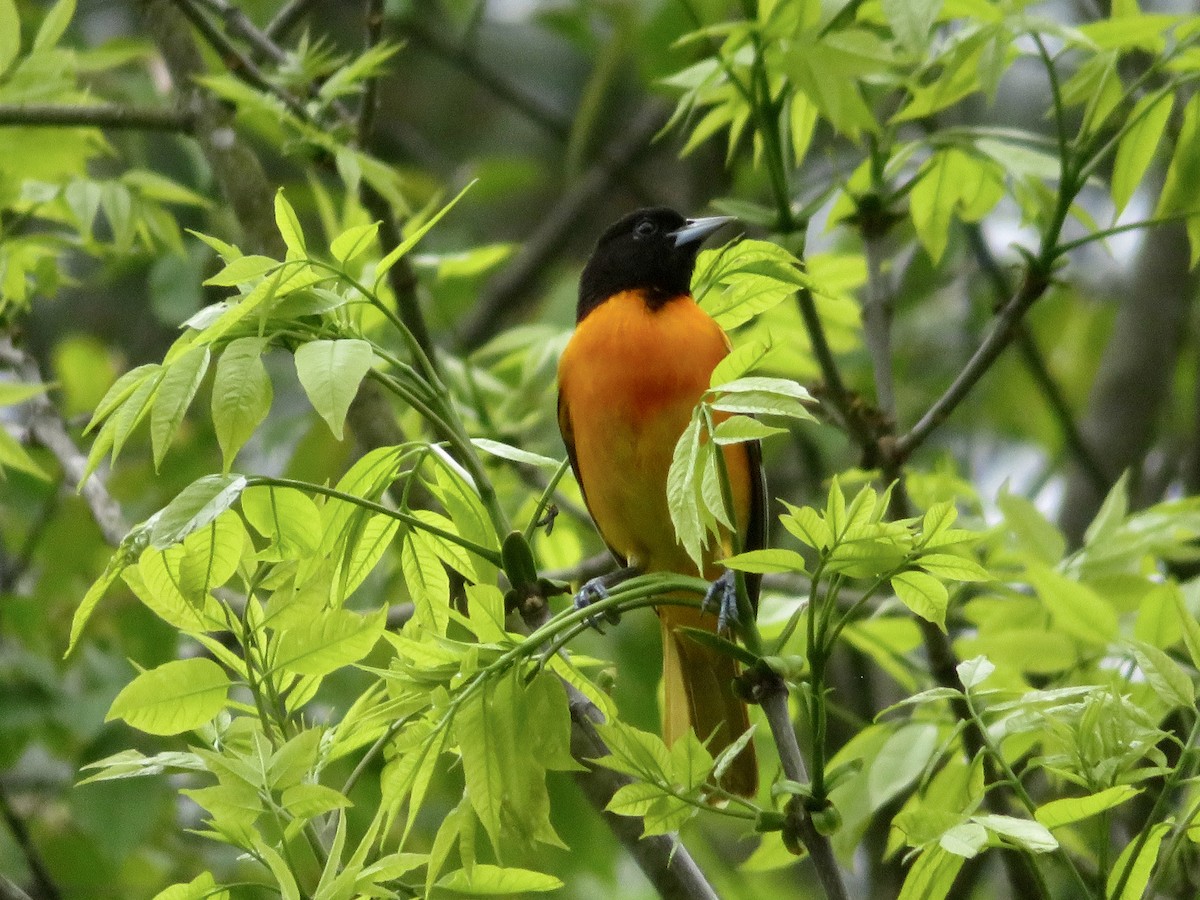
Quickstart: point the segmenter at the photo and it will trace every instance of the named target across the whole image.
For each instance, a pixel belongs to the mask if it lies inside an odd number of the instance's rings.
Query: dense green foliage
[[[1200,460],[1194,346],[1183,341],[1200,242],[1199,21],[1120,3],[1088,23],[1014,0],[778,0],[544,5],[363,3],[348,26],[343,5],[147,0],[114,25],[102,4],[0,2],[0,813],[0,897],[314,898],[615,893],[707,896],[692,859],[720,896],[1192,897],[1197,892]],[[740,744],[712,757],[700,734],[667,747],[657,733],[654,604],[701,605],[708,585],[695,577],[640,575],[578,612],[569,590],[606,565],[555,429],[555,362],[569,332],[578,258],[610,215],[645,201],[709,207],[739,217],[748,234],[700,254],[693,292],[735,343],[676,448],[667,494],[679,541],[695,559],[732,514],[720,445],[762,439],[773,502],[770,546],[733,554],[740,613],[728,634],[694,636],[740,659],[763,782],[758,798],[729,797],[717,784]],[[1104,295],[1119,275],[1125,295],[1175,310],[1160,332],[1144,306]],[[765,576],[757,620],[746,602],[744,572]],[[1123,407],[1102,388],[1158,385]],[[435,58],[458,65],[470,90],[439,78]]]

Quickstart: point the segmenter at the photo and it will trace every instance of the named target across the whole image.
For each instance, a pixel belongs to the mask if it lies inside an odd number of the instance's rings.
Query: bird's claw
[[[702,612],[711,612],[715,606],[718,616],[718,633],[729,633],[732,626],[736,625],[740,619],[737,600],[736,578],[733,570],[727,570],[710,584],[701,606]]]
[[[584,583],[574,597],[573,604],[576,610],[584,610],[599,601],[609,597],[608,586],[604,576],[592,578]],[[619,613],[614,610],[610,609],[603,612],[604,619],[615,626],[620,620]],[[587,625],[594,628],[600,633],[604,633],[595,616],[590,616],[584,621]]]

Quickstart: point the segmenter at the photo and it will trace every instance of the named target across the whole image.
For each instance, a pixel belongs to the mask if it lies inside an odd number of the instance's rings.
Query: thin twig
[[[195,125],[195,117],[188,111],[144,106],[134,106],[110,103],[88,104],[46,104],[22,103],[18,104],[0,104],[0,126],[18,126],[95,127],[113,130],[128,129],[185,133],[192,131]]]

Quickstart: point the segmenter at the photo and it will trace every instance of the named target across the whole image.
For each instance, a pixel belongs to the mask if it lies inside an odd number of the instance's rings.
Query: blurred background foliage
[[[85,0],[73,5],[4,0],[0,4],[0,113],[21,105],[111,103],[158,111],[140,127],[26,127],[0,118],[0,361],[11,375],[0,382],[0,420],[14,440],[0,448],[0,700],[0,871],[38,896],[142,898],[208,868],[233,881],[245,865],[227,848],[192,834],[200,813],[167,777],[74,786],[80,766],[134,745],[148,753],[172,745],[104,719],[110,703],[134,672],[195,651],[121,587],[114,588],[73,656],[63,659],[73,611],[127,525],[145,519],[196,478],[222,466],[209,417],[189,417],[159,467],[144,435],[132,438],[116,465],[99,470],[118,510],[102,527],[39,431],[57,411],[86,455],[79,430],[117,375],[162,357],[181,323],[228,290],[201,284],[221,263],[189,228],[252,247],[268,239],[252,233],[190,129],[194,118],[235,113],[228,125],[295,206],[308,232],[333,237],[342,225],[374,219],[344,188],[364,178],[398,211],[414,214],[477,183],[410,258],[422,308],[452,384],[474,394],[477,431],[537,453],[559,457],[553,367],[573,321],[575,285],[582,260],[602,227],[635,206],[664,203],[697,215],[718,198],[751,221],[772,190],[742,135],[728,154],[721,138],[689,145],[687,128],[665,128],[680,87],[665,81],[709,52],[683,34],[742,12],[724,1],[387,0],[383,7],[378,106],[368,144],[328,158],[320,131],[244,90],[211,48],[203,48],[206,86],[230,103],[203,110],[163,62],[164,34],[150,3]],[[1002,489],[1029,499],[1076,545],[1117,475],[1129,468],[1135,507],[1200,488],[1194,292],[1185,228],[1168,226],[1120,234],[1076,250],[1012,348],[922,452],[920,472],[931,495],[974,490],[988,518]],[[950,229],[946,250],[935,263],[906,218],[886,233],[882,251],[895,296],[894,351],[897,421],[912,422],[958,373],[1018,275],[1013,242],[1031,234],[1018,205],[1006,199],[983,223]],[[273,83],[299,86],[302,107],[321,114],[358,95],[360,79],[338,93],[337,74],[359,56],[367,28],[364,3],[245,0],[237,9],[290,50],[283,61],[268,61]],[[324,482],[358,454],[353,438],[339,443],[306,402],[289,364],[267,357],[274,393],[271,415],[243,451],[238,468]],[[546,849],[540,866],[566,882],[565,896],[652,896],[652,890],[565,776],[552,776],[555,826],[572,851]],[[849,181],[862,151],[822,124],[794,181],[797,205],[816,201],[806,249],[826,284],[858,296],[868,277],[859,233],[830,225],[826,189]],[[1051,137],[1044,69],[1027,51],[1001,67],[993,92],[973,94],[947,111],[940,126],[1020,128]],[[793,503],[822,502],[828,476],[861,461],[835,429],[802,429],[766,447],[772,493]],[[604,638],[587,637],[580,648],[613,659],[617,703],[635,725],[656,729],[657,629],[633,618]],[[766,853],[735,870],[754,847],[743,833],[704,820],[688,843],[724,897],[777,896],[796,881]],[[603,550],[570,487],[560,528],[535,544],[544,567],[569,570]],[[780,350],[769,369],[811,384],[820,379],[791,306],[745,329],[768,328]],[[872,366],[853,311],[829,329],[847,384],[869,398]],[[496,469],[496,484],[510,508],[532,508],[540,475]],[[1129,201],[1128,220],[1150,217],[1169,157],[1169,139],[1150,163],[1148,184]],[[1080,0],[1041,5],[1039,14],[1067,26],[1103,19],[1106,4]],[[385,557],[368,584],[373,597],[405,598],[397,560]],[[1077,199],[1083,216],[1112,219],[1110,191],[1098,178]],[[53,383],[51,411],[3,391],[18,381]],[[458,799],[449,779],[419,823],[429,836]],[[224,3],[193,3],[216,28]],[[356,695],[350,676],[325,701]],[[1163,4],[1163,13],[1189,13],[1188,4]],[[1013,170],[1040,160],[1013,157]],[[400,430],[420,429],[402,414]]]

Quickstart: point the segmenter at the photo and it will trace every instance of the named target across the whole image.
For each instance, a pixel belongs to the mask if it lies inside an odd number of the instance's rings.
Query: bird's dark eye
[[[641,237],[647,237],[654,234],[657,230],[657,227],[653,221],[647,220],[641,220],[635,227],[635,234]]]

